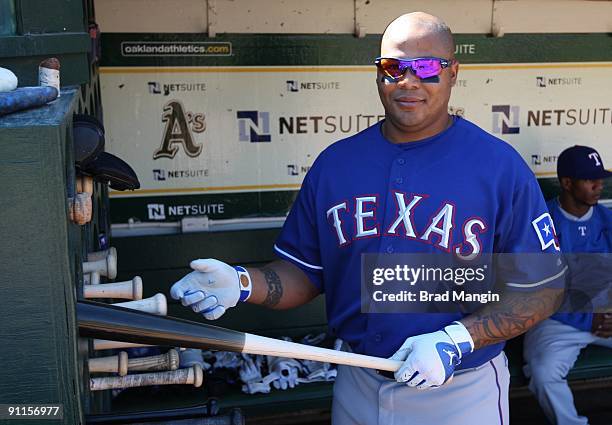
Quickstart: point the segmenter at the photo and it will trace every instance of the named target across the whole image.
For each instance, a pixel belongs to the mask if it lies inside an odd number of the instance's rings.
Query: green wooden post
[[[73,152],[71,134],[72,115],[76,104],[76,90],[62,92],[62,96],[49,105],[0,117],[0,234],[3,240],[0,246],[0,338],[1,344],[0,403],[63,403],[65,425],[83,423],[83,414],[81,406],[82,380],[78,370],[77,337],[75,314],[76,291],[75,278],[76,265],[81,261],[80,245],[73,242],[80,230],[68,220],[67,198],[74,189]],[[5,422],[11,425],[19,423],[30,424],[39,422],[12,420]]]

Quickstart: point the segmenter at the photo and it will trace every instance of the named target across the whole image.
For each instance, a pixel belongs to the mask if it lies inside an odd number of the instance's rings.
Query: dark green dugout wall
[[[91,48],[91,41],[88,32],[87,12],[93,7],[87,2],[80,0],[15,0],[15,12],[16,34],[4,36],[0,36],[0,66],[10,69],[19,77],[19,86],[38,85],[38,64],[44,59],[53,56],[59,58],[61,65],[61,81],[63,86],[84,84],[89,81],[89,68],[88,53]]]

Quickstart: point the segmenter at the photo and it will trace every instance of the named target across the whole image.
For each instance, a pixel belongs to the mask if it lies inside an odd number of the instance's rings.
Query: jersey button
[[[397,161],[399,165],[404,165],[405,163],[405,159],[401,158],[400,157]]]
[[[386,250],[389,253],[393,253],[394,251],[394,250],[393,246],[389,245]]]
[[[403,182],[403,178],[399,177],[395,179],[396,184],[402,184]]]
[[[376,335],[375,333],[374,340],[377,342],[381,342],[382,340],[382,335],[378,333]]]

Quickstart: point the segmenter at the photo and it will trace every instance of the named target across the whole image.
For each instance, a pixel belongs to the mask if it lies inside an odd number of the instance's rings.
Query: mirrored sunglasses
[[[453,61],[435,57],[426,57],[410,59],[406,59],[385,57],[378,57],[375,61],[376,66],[382,71],[384,75],[396,82],[400,80],[409,69],[413,74],[422,79],[426,79],[440,75],[443,69],[448,67]]]

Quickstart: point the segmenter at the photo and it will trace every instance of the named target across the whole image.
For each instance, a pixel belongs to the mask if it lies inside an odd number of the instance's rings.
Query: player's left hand
[[[404,361],[403,365],[394,373],[397,381],[419,389],[438,387],[451,380],[453,376],[455,368],[459,363],[464,354],[471,353],[474,348],[474,343],[467,329],[459,321],[452,324],[439,331],[407,338],[400,348],[390,359]]]
[[[215,259],[199,259],[191,262],[190,266],[194,271],[183,277],[171,287],[170,294],[175,300],[180,300],[183,305],[191,308],[194,312],[202,314],[207,320],[215,320],[222,316],[226,310],[237,305],[238,301],[246,301],[250,295],[251,289],[250,277],[244,267],[234,267]],[[246,285],[242,279],[242,275],[246,275]]]

